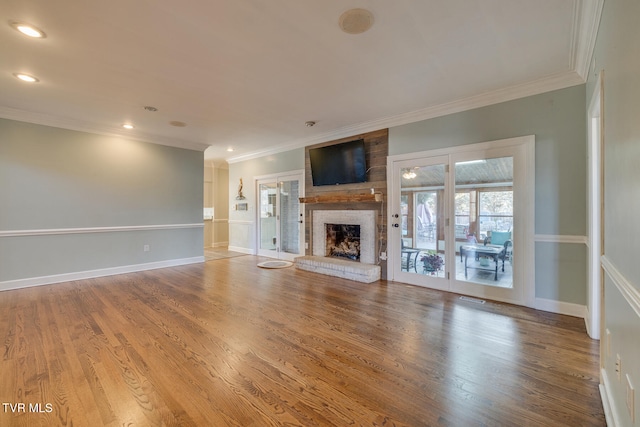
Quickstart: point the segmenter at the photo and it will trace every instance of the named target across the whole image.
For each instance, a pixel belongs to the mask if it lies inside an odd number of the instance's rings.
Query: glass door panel
[[[445,184],[447,175],[446,170],[446,158],[429,158],[420,162],[412,161],[400,162],[394,166],[394,179],[399,190],[397,200],[393,201],[394,205],[392,217],[390,238],[393,239],[391,247],[394,252],[393,272],[396,279],[404,282],[438,288],[446,286],[447,269],[445,252],[446,228],[446,200]]]
[[[300,194],[299,195],[300,180],[288,180],[280,182],[279,203],[280,244],[280,252],[291,255],[300,255],[301,251],[300,242],[302,220],[299,200]]]
[[[275,256],[277,248],[277,210],[276,198],[277,196],[277,184],[273,182],[259,184],[259,204],[260,208],[259,221],[259,254],[267,256]],[[265,251],[268,253],[263,253]]]
[[[456,280],[475,283],[480,285],[507,288],[513,288],[513,275],[511,261],[513,249],[513,156],[495,158],[484,158],[455,162],[455,219],[455,246],[458,259],[455,276]]]

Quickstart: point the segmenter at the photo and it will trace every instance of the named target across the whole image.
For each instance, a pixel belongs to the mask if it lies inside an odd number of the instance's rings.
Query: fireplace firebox
[[[360,225],[336,224],[325,224],[326,232],[326,252],[325,256],[347,259],[355,261],[360,261]]]

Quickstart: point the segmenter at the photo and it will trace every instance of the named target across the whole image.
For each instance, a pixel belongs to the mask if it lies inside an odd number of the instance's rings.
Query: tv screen
[[[311,149],[309,151],[313,185],[318,186],[331,185],[366,182],[366,159],[364,145],[364,141],[362,139],[339,144]]]

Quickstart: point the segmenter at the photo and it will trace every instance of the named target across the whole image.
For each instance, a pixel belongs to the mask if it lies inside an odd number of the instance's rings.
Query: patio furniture
[[[462,263],[464,257],[465,274],[465,278],[467,278],[467,271],[469,268],[473,269],[495,271],[494,280],[498,281],[498,271],[499,259],[502,259],[502,270],[504,273],[504,258],[502,255],[505,247],[500,247],[481,245],[462,245],[460,248],[460,258]],[[477,261],[479,261],[480,257],[485,257],[490,258],[494,261],[495,265],[494,267],[487,268],[479,263],[472,266],[468,265],[468,258],[471,257]]]
[[[408,271],[412,266],[414,270],[417,274],[417,259],[419,252],[420,254],[420,249],[408,247],[405,246],[403,238],[401,241],[401,270]]]
[[[488,245],[496,247],[504,247],[504,253],[500,256],[504,265],[505,258],[512,262],[512,250],[513,244],[511,238],[512,232],[503,232],[493,231],[484,241],[485,245]]]

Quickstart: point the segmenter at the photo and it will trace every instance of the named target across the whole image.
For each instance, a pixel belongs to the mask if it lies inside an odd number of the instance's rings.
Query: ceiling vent
[[[341,15],[339,19],[339,26],[345,33],[352,34],[360,34],[365,32],[370,29],[373,24],[373,16],[371,12],[367,10],[359,8],[348,10]]]

